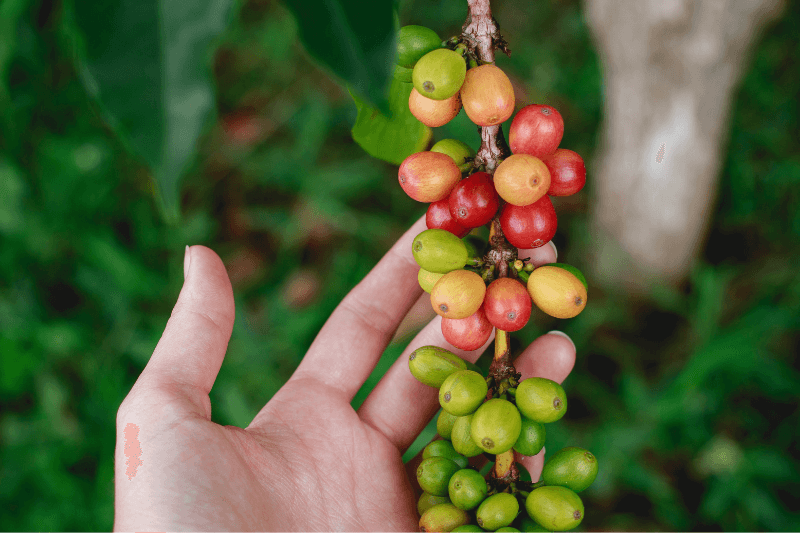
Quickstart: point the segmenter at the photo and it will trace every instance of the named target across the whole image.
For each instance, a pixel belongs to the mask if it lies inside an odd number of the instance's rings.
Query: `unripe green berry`
[[[473,440],[480,448],[489,453],[497,455],[511,449],[519,437],[521,429],[521,417],[517,408],[509,401],[498,398],[494,398],[485,402],[477,409],[471,422],[471,435]]]
[[[576,528],[584,518],[584,506],[579,496],[573,491],[565,487],[557,486],[544,486],[533,490],[526,499],[525,506],[529,515],[538,523],[551,531],[566,531]]]
[[[462,172],[469,170],[472,166],[472,160],[476,155],[474,150],[467,144],[462,141],[454,139],[443,139],[434,144],[430,151],[442,153],[451,157]]]
[[[435,440],[427,445],[423,450],[422,457],[425,459],[431,457],[444,457],[456,463],[461,468],[466,468],[468,463],[467,458],[459,454],[455,450],[451,442],[446,440]]]
[[[436,100],[443,100],[449,98],[458,93],[464,81],[466,74],[466,64],[464,59],[459,53],[447,49],[441,48],[428,53],[419,60],[414,67],[412,78],[414,86],[421,95]]]
[[[480,505],[476,513],[478,525],[485,529],[493,531],[501,527],[507,526],[512,523],[519,513],[519,503],[514,495],[507,493],[497,493],[485,499]]]
[[[559,420],[567,411],[567,397],[561,385],[546,378],[532,377],[521,381],[516,390],[516,404],[523,416],[537,422],[544,423],[549,423]]]
[[[427,510],[422,516],[419,523],[420,531],[427,532],[427,531],[434,532],[452,531],[458,527],[469,523],[470,518],[466,511],[461,510],[450,503],[444,503],[435,506]]]
[[[423,491],[439,496],[444,496],[448,495],[448,483],[451,476],[460,469],[458,465],[449,459],[442,457],[430,457],[422,461],[418,467],[416,473],[418,482]]]
[[[521,428],[520,435],[513,447],[516,451],[525,456],[532,456],[537,454],[541,451],[545,444],[546,430],[544,424],[522,417],[521,422]]]
[[[546,462],[543,469],[541,479],[548,485],[557,485],[566,487],[577,493],[582,491],[589,487],[596,478],[598,471],[598,463],[596,458],[590,451],[577,447],[566,447],[553,454]]]
[[[467,362],[451,352],[443,348],[435,346],[423,346],[415,350],[409,356],[409,369],[413,376],[419,381],[425,384],[433,387],[440,388],[448,376],[460,370],[464,370],[468,369]]]
[[[449,497],[445,496],[438,496],[431,494],[427,492],[423,492],[418,501],[417,506],[418,513],[421,517],[427,510],[439,504],[444,503],[451,503]]]
[[[429,272],[438,273],[445,273],[464,268],[468,258],[466,245],[457,236],[445,230],[433,228],[423,231],[415,238],[412,244],[412,255],[419,266]]]
[[[437,433],[445,439],[451,440],[451,436],[454,425],[458,417],[449,413],[445,410],[441,410],[437,420]]]
[[[464,510],[471,510],[478,506],[484,499],[488,492],[488,486],[486,480],[475,470],[465,468],[455,473],[450,479],[448,486],[448,492],[451,502],[457,507]]]
[[[439,400],[441,407],[456,416],[464,416],[474,412],[483,401],[488,391],[488,387],[484,377],[478,373],[470,370],[460,370],[449,375],[442,384],[439,391]]]
[[[397,58],[397,65],[410,69],[414,67],[418,60],[429,52],[441,47],[441,40],[434,30],[423,26],[415,25],[408,25],[401,28],[398,33],[397,44],[398,57]]]
[[[451,434],[451,441],[456,451],[462,455],[469,457],[480,455],[483,451],[473,440],[471,436],[471,422],[473,415],[466,415],[468,416],[458,417],[453,427]]]

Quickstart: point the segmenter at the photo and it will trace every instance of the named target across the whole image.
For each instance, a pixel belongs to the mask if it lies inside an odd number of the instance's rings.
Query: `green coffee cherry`
[[[467,248],[469,257],[479,257],[483,256],[483,251],[486,243],[479,237],[474,235],[468,235],[462,239],[462,240]]]
[[[523,416],[537,422],[544,423],[549,423],[559,420],[567,412],[567,397],[561,385],[549,379],[537,377],[532,377],[522,381],[517,387],[516,398],[516,404]]]
[[[459,454],[455,450],[451,442],[446,440],[437,440],[428,444],[423,450],[422,457],[425,459],[431,457],[444,457],[456,463],[461,468],[466,468],[468,464],[467,458]]]
[[[466,63],[463,57],[457,52],[447,49],[442,48],[432,51],[423,56],[413,68],[412,79],[414,86],[421,95],[436,100],[443,100],[449,98],[458,93],[464,81],[466,73]]]
[[[520,531],[528,533],[544,533],[550,531],[539,524],[527,515],[527,513],[523,513],[517,525]]]
[[[580,270],[573,266],[568,264],[562,263],[550,263],[546,266],[552,266],[561,268],[571,273],[583,284],[588,292],[588,285],[585,277]]]
[[[502,532],[507,533],[520,532],[520,530],[516,528],[510,526],[506,526],[500,528],[495,531],[498,532]]]
[[[439,402],[443,409],[457,416],[465,416],[475,411],[482,403],[488,391],[488,387],[485,378],[475,371],[467,370],[459,370],[449,375],[442,384],[439,391]]]
[[[396,63],[400,66],[404,67],[408,69],[412,69],[420,58],[429,52],[441,47],[442,41],[434,30],[423,26],[413,25],[408,25],[401,28],[398,33],[397,44],[398,57]]]
[[[532,491],[526,499],[525,506],[529,516],[541,525],[551,531],[567,531],[575,528],[580,524],[584,516],[584,506],[579,496],[573,491],[565,487],[557,486],[543,486]]]
[[[548,485],[555,485],[567,487],[577,493],[587,489],[595,479],[598,473],[598,464],[595,456],[587,450],[577,447],[566,447],[553,454],[546,462],[543,469],[541,479]]]
[[[423,491],[438,496],[448,496],[448,483],[451,476],[461,468],[458,465],[449,459],[442,457],[430,457],[422,461],[418,467],[416,473],[418,482]]]
[[[461,269],[465,266],[468,259],[467,248],[460,238],[448,231],[434,228],[423,231],[415,238],[412,244],[412,253],[415,260],[420,267],[430,272],[439,273],[445,273]]]
[[[422,515],[419,523],[420,531],[440,532],[451,531],[458,527],[469,523],[470,519],[466,511],[459,509],[450,503],[442,503],[429,509]]]
[[[488,486],[486,481],[480,473],[474,470],[465,468],[457,472],[450,478],[448,486],[448,492],[451,502],[460,509],[467,510],[475,509],[484,499],[488,492]]]
[[[442,273],[436,273],[430,272],[424,269],[420,268],[418,275],[418,281],[421,287],[425,292],[430,293],[433,287],[436,283],[444,274]]]
[[[473,440],[471,436],[471,422],[473,415],[466,415],[468,416],[458,417],[452,429],[451,440],[455,450],[462,455],[469,457],[480,455],[483,451]]]
[[[501,527],[510,525],[518,515],[520,507],[516,497],[508,493],[497,493],[485,499],[480,505],[476,513],[478,525],[485,529],[493,531]]]
[[[427,492],[423,492],[418,501],[417,506],[418,513],[421,517],[427,510],[439,504],[444,503],[451,503],[449,498],[446,496],[438,496],[431,494]]]
[[[485,402],[477,409],[471,422],[471,436],[474,442],[483,450],[489,453],[497,455],[511,449],[519,437],[521,429],[521,418],[519,410],[509,401],[497,398],[493,398]]]
[[[516,451],[525,456],[532,456],[538,454],[545,444],[546,430],[544,424],[522,417],[521,422],[521,428],[520,435],[513,447]]]
[[[442,153],[451,157],[462,172],[468,171],[472,166],[472,160],[476,154],[474,150],[467,144],[459,140],[453,139],[443,139],[434,144],[430,151]]]
[[[446,349],[434,346],[425,346],[417,349],[409,355],[409,369],[413,376],[419,381],[425,384],[433,387],[440,388],[448,376],[458,371],[467,369],[467,362]]]
[[[450,531],[456,533],[483,533],[485,530],[478,526],[473,524],[468,524],[459,526]]]
[[[458,417],[449,413],[442,409],[437,419],[437,433],[445,439],[451,440],[451,436],[454,425]]]

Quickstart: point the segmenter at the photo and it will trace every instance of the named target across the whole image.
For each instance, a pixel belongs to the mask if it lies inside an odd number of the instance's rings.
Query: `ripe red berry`
[[[442,229],[448,231],[461,238],[469,234],[470,228],[463,226],[452,217],[449,206],[448,199],[444,199],[430,204],[426,213],[426,223],[428,229]]]
[[[494,328],[487,318],[482,306],[472,315],[463,319],[455,319],[443,318],[441,325],[442,332],[445,340],[457,348],[464,350],[475,350],[481,347],[489,338]],[[526,292],[529,302],[530,299]]]
[[[551,240],[556,233],[557,225],[556,213],[549,196],[546,195],[532,204],[525,206],[515,206],[511,204],[505,204],[501,211],[500,219],[501,227],[508,241],[517,248],[526,249],[536,248],[542,246]]]
[[[472,228],[481,226],[491,221],[499,207],[499,198],[495,189],[491,175],[485,172],[476,172],[458,183],[451,192],[448,199],[450,212],[454,220],[465,227]]]
[[[411,198],[420,202],[432,202],[445,199],[461,177],[461,173],[452,158],[444,154],[430,151],[424,151],[412,154],[405,159],[400,166],[398,174],[398,179],[402,188]]]
[[[509,129],[509,143],[512,153],[517,154],[522,153],[542,158],[555,152],[559,145],[563,136],[564,128],[563,118],[557,110],[550,106],[541,104],[527,105],[516,114]]]
[[[551,181],[547,194],[553,196],[568,196],[578,192],[584,187],[586,180],[586,169],[583,160],[580,155],[571,150],[559,148],[552,154],[542,159],[550,172],[551,176]]]
[[[492,325],[500,330],[512,332],[520,329],[526,325],[531,314],[532,306],[532,301],[525,285],[512,278],[498,278],[488,285],[483,306],[487,318]]]

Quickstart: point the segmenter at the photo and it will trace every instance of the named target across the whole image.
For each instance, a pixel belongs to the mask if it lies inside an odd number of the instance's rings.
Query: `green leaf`
[[[154,173],[162,212],[169,221],[175,222],[179,216],[178,193],[179,180],[196,156],[196,143],[214,110],[214,95],[210,68],[213,42],[227,26],[234,0],[185,0],[178,2],[163,0],[110,0],[103,2],[74,1],[74,21],[82,34],[82,46],[78,46],[79,69],[87,89],[96,97],[108,120],[121,136],[124,142],[150,165]]]
[[[316,0],[284,0],[287,6],[296,17],[300,38],[309,54],[354,90],[381,109],[386,109],[386,91],[391,81],[396,54],[396,36],[399,29],[396,16],[396,1]]]
[[[407,157],[426,148],[432,137],[432,130],[414,117],[408,107],[408,100],[413,84],[394,80],[390,86],[389,99],[390,116],[385,115],[359,98],[351,92],[358,110],[356,121],[352,129],[353,138],[370,156],[398,165]]]
[[[17,24],[30,0],[5,0],[0,3],[0,35],[4,36],[0,40],[0,118],[5,129],[10,130],[13,126],[10,111],[10,95],[8,81],[8,69],[15,52],[16,46]]]

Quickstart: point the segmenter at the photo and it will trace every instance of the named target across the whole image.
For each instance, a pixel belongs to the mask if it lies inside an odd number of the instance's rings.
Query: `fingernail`
[[[556,330],[552,330],[547,333],[548,334],[553,334],[561,336],[569,340],[571,344],[572,344],[574,349],[576,349],[576,347],[574,343],[570,337],[568,335],[561,331]]]
[[[190,270],[191,258],[190,247],[187,245],[185,249],[184,263],[183,265],[184,275],[184,279],[187,278]]]
[[[558,257],[558,252],[556,247],[555,244],[551,241],[549,241],[549,243],[553,249],[554,252],[556,257],[556,262]]]

